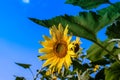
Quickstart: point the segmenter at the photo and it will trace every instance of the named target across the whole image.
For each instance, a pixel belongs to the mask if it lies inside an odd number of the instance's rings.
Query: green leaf
[[[95,76],[95,80],[105,80],[104,68],[100,70]]]
[[[14,76],[16,77],[15,80],[27,80],[23,77]]]
[[[43,26],[48,27],[48,28],[54,25],[58,26],[59,23],[63,23],[62,24],[64,28],[68,23],[69,27],[70,33],[71,31],[73,35],[82,37],[93,41],[96,41],[96,35],[95,33],[99,30],[97,29],[96,28],[98,23],[95,21],[98,21],[100,16],[99,17],[96,13],[92,12],[86,13],[88,12],[83,12],[81,13],[77,16],[70,16],[66,15],[62,16],[58,16],[54,18],[47,20],[40,20],[33,18],[31,18],[29,19],[36,23]]]
[[[82,65],[80,61],[78,60],[72,60],[73,70],[74,71],[80,69],[81,69]]]
[[[106,55],[109,54],[107,51],[105,51],[106,48],[107,50],[112,51],[112,49],[114,48],[114,45],[115,43],[114,42],[108,43],[109,40],[106,40],[104,42],[101,42],[99,41],[99,45],[94,43],[87,51],[87,58],[94,62],[94,61],[98,61],[98,60],[104,59],[105,54]],[[99,46],[102,45],[102,47]],[[104,48],[105,48],[105,49]]]
[[[87,69],[88,70],[84,71],[80,77],[80,80],[89,80],[90,78],[90,76],[91,70]]]
[[[69,32],[73,33],[73,35],[85,38],[94,42],[96,42],[97,38],[96,40],[96,35],[99,30],[112,23],[120,16],[119,9],[116,9],[116,6],[115,8],[112,4],[112,6],[110,6],[106,8],[102,9],[96,12],[99,14],[97,14],[94,12],[82,12],[77,16],[71,16],[67,15],[54,17],[54,18],[46,20],[41,20],[33,18],[28,18],[32,21],[40,25],[44,26],[48,28],[54,25],[58,26],[59,23],[63,23],[62,24],[64,28],[68,23],[69,27],[70,32],[69,30]],[[117,3],[114,5],[119,6],[120,6],[120,3]]]
[[[120,13],[120,2],[118,2],[113,4],[112,4],[106,8],[104,8],[100,10],[97,11],[99,15],[103,15],[107,13],[110,19],[111,18],[113,17],[114,18],[117,14],[119,17]]]
[[[115,4],[110,6],[106,8],[104,8],[100,10],[97,11],[98,14],[103,17],[103,19],[102,17],[100,24],[101,22],[101,26],[107,26],[109,24],[113,23],[116,19],[120,17],[120,2],[119,2],[115,3]]]
[[[90,68],[88,64],[86,63],[82,64],[81,61],[77,60],[73,60],[72,62],[73,66],[73,71],[78,70],[82,71],[83,72],[87,70],[89,68]]]
[[[110,61],[103,58],[96,61],[90,63],[92,64],[97,65],[103,65],[110,64]]]
[[[110,1],[108,0],[91,0],[93,1],[89,0],[66,0],[66,2],[64,3],[70,4],[81,7],[81,8],[86,9],[90,9],[95,8],[102,4],[108,3]]]
[[[120,48],[119,48],[115,50],[113,54],[116,55],[120,54]]]
[[[102,15],[100,15],[102,14],[98,15],[94,12],[82,12],[77,16],[71,16],[67,15],[54,17],[54,18],[46,20],[41,20],[33,18],[29,18],[30,20],[40,25],[44,26],[48,28],[54,25],[58,26],[59,22],[60,24],[61,22],[64,28],[68,23],[69,27],[69,28],[70,31],[68,31],[73,33],[73,35],[85,38],[94,42],[96,42],[97,38],[96,40],[96,35],[99,30],[111,23],[117,18],[119,17],[117,16],[119,15],[115,14],[109,17],[108,14],[109,13],[106,13]],[[105,12],[104,10],[101,11]]]
[[[105,80],[120,80],[120,64],[116,62],[112,64],[110,68],[106,69],[105,70]]]
[[[106,35],[109,36],[107,37],[112,39],[115,38],[119,39],[120,37],[120,21],[117,21],[108,27],[107,28]]]
[[[14,63],[26,69],[30,68],[31,65],[29,64],[18,63]]]
[[[26,80],[22,77],[16,77],[16,79],[14,80]]]

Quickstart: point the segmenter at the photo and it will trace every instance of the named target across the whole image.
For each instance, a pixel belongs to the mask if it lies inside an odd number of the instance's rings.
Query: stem
[[[32,76],[34,80],[34,75],[31,69],[29,68],[28,68],[30,72],[32,75]]]
[[[118,58],[116,58],[116,56],[111,53],[113,52],[111,52],[103,46],[97,41],[95,43],[107,52],[110,54],[108,55],[111,55],[114,59],[115,57],[115,59],[120,65],[120,62]]]
[[[79,73],[78,69],[76,72],[78,77],[78,80],[82,80],[81,79],[80,75],[81,71]]]
[[[38,70],[36,75],[33,80],[36,80],[38,77],[40,73],[44,68],[45,67],[41,68],[42,69]]]
[[[64,77],[65,68],[63,66],[62,75]]]
[[[42,70],[39,70],[34,78],[34,80],[35,80],[39,77],[38,76],[41,71]]]
[[[95,42],[96,44],[106,51],[106,52],[110,53],[112,53],[108,50],[98,42]]]

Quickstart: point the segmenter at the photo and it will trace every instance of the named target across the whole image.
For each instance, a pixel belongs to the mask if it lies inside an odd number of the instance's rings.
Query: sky
[[[36,74],[36,70],[41,68],[43,62],[38,59],[37,56],[39,55],[38,50],[38,49],[42,47],[39,43],[40,40],[43,40],[42,35],[49,35],[49,29],[46,28],[36,24],[29,20],[28,17],[36,18],[41,19],[48,19],[52,18],[56,16],[67,14],[72,15],[76,15],[79,13],[77,12],[83,11],[80,7],[74,6],[68,4],[64,4],[65,0],[52,0],[52,3],[51,0],[0,0],[0,80],[13,80],[16,78],[12,75],[23,76],[24,76],[28,79],[26,80],[32,80],[32,77],[30,72],[29,71],[22,68],[15,64],[15,62],[31,64],[32,65],[31,68],[34,74]],[[87,49],[93,43],[82,38],[81,40],[82,42],[82,47]],[[99,38],[104,39],[106,38],[105,33],[105,28],[98,33],[98,36],[104,35],[103,36]],[[114,2],[116,1],[118,0],[114,0]],[[101,8],[100,6],[99,9]]]

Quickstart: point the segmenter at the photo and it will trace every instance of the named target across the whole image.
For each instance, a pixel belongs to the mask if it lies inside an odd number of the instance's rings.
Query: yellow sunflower
[[[70,47],[75,53],[79,51],[80,49],[80,43],[81,45],[80,38],[78,37],[76,37],[76,40],[75,40],[70,43]]]
[[[42,37],[46,40],[45,41],[41,41],[40,44],[44,47],[38,50],[40,51],[39,52],[44,54],[38,58],[42,59],[40,60],[45,60],[47,61],[43,64],[43,68],[44,67],[49,65],[49,70],[53,71],[51,72],[56,71],[58,71],[59,74],[63,66],[67,69],[68,69],[72,62],[71,59],[72,58],[77,56],[73,50],[71,50],[72,45],[71,47],[70,43],[72,42],[70,42],[72,37],[70,34],[68,37],[68,24],[64,30],[61,24],[59,24],[58,27],[57,29],[56,26],[52,26],[50,29],[50,33],[51,37],[44,36]]]

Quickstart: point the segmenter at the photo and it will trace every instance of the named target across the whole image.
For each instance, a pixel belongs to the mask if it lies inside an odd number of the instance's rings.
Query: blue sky
[[[32,65],[32,67],[31,68],[35,74],[36,69],[42,68],[41,67],[42,63],[37,57],[38,54],[39,56],[38,50],[41,46],[38,42],[41,40],[43,40],[42,36],[43,34],[48,35],[49,35],[49,30],[34,23],[29,20],[28,17],[32,17],[40,19],[49,19],[56,16],[66,14],[73,15],[77,15],[78,13],[78,12],[82,11],[82,9],[78,7],[73,6],[68,4],[64,4],[65,0],[52,0],[52,2],[49,0],[0,0],[0,55],[1,53],[0,60],[0,80],[12,80],[16,79],[12,76],[14,75],[23,76],[27,77],[27,80],[32,80],[32,77],[29,71],[22,68],[13,63],[15,62],[26,63],[28,63]],[[89,47],[91,43],[84,39],[82,39],[82,47],[87,48]],[[98,36],[102,35],[104,36],[99,38],[104,39],[106,38],[104,35],[105,29],[103,29],[98,35]],[[100,6],[99,8],[101,8]]]

